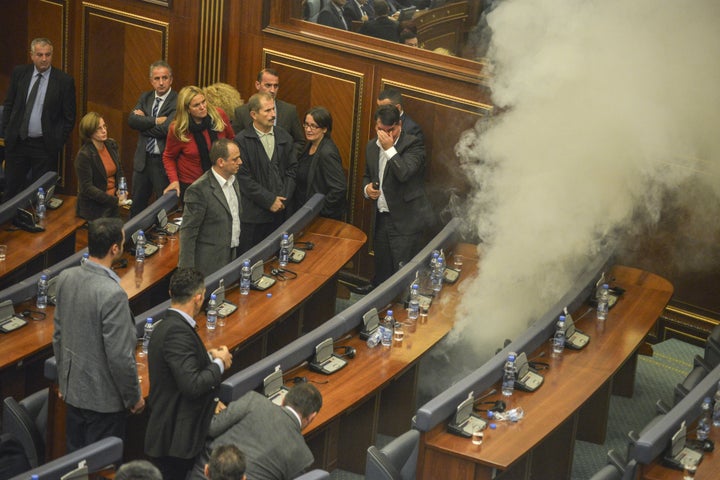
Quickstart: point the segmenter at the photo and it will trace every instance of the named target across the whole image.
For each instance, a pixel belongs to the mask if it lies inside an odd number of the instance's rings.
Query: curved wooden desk
[[[526,417],[516,424],[498,423],[497,430],[486,430],[484,443],[479,448],[466,439],[446,433],[444,422],[422,434],[418,462],[418,479],[446,478],[474,480],[496,478],[570,478],[575,438],[591,441],[600,441],[604,438],[609,400],[612,390],[631,393],[637,350],[672,296],[673,288],[668,281],[656,275],[633,268],[618,266],[612,270],[613,284],[625,288],[626,292],[610,312],[605,322],[596,321],[594,311],[586,305],[573,314],[578,328],[591,336],[591,340],[585,349],[576,351],[566,349],[560,358],[552,358],[549,341],[535,352],[526,352],[531,359],[541,354],[551,367],[542,373],[545,378],[544,384],[534,393],[516,391],[511,400],[511,406],[522,406]],[[502,398],[497,394],[484,399],[488,401]],[[475,392],[477,397],[484,392]]]

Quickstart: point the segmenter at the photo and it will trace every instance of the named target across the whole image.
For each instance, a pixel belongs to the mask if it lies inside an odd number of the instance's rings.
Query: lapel
[[[225,196],[219,183],[210,170],[209,169],[207,173],[211,190],[213,195],[220,203],[225,209],[228,214],[231,215],[231,212]],[[238,186],[236,185],[237,181],[235,181],[233,186],[235,190]]]
[[[44,102],[43,107],[43,112],[56,108],[54,100],[59,97],[59,77],[55,68],[51,68],[48,79],[48,83]]]
[[[177,94],[175,90],[171,90],[162,105],[158,114],[160,116],[167,116],[169,111],[175,105],[176,101]],[[152,105],[151,108],[152,110]]]

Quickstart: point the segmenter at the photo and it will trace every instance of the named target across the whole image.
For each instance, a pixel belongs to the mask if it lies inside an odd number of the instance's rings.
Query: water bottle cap
[[[512,353],[508,355],[508,361],[514,361],[516,357],[514,353],[513,355]]]
[[[602,287],[602,288],[607,289],[609,289],[609,284],[605,283],[604,283]]]
[[[148,324],[152,324],[153,323],[153,319],[152,317],[148,317],[146,320],[147,325]]]
[[[250,265],[250,261],[249,259],[245,259],[243,262],[244,267],[245,266],[249,266]]]
[[[41,280],[47,280],[47,275],[45,274],[41,274]]]
[[[211,300],[216,300],[217,296],[215,293],[212,293],[210,297]]]
[[[489,426],[490,429],[495,430],[497,426],[495,423],[490,423]]]
[[[565,315],[560,315],[559,317],[559,321],[564,322],[565,322],[566,318]]]
[[[494,416],[495,412],[492,410],[488,410],[487,415],[487,417],[491,419],[495,417]]]
[[[283,233],[282,236],[283,239],[287,239],[289,238],[289,234],[287,233]]]
[[[704,402],[705,403],[706,403],[710,404],[712,401],[710,397],[705,397]]]
[[[144,232],[141,228],[138,232],[138,235],[144,235]]]
[[[44,191],[43,187],[39,187],[38,192],[40,193],[44,193]]]
[[[439,256],[437,260],[439,262],[437,263],[442,263],[444,262],[443,258]]]
[[[387,310],[387,316],[391,316],[393,315],[393,311],[391,310]]]
[[[412,284],[411,288],[414,290],[419,290],[419,285],[417,284]]]

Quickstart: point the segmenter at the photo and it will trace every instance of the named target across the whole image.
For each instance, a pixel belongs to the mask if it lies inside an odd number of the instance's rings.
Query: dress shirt
[[[121,283],[121,281],[118,275],[111,269],[99,263],[95,262],[92,263],[94,263],[107,272],[108,272],[109,276],[119,284]],[[92,261],[89,257],[87,261]]]
[[[231,175],[227,180],[217,173],[214,168],[211,168],[212,173],[220,185],[227,202],[230,209],[232,219],[231,248],[239,246],[240,224],[238,203],[239,199],[234,191],[233,184],[236,179],[235,175]]]
[[[300,416],[292,407],[288,406],[283,406],[292,413],[293,413],[296,418],[297,419],[300,426],[302,427],[302,420]]]
[[[400,137],[399,134],[393,145],[388,150],[384,150],[378,138],[377,143],[379,150],[379,181],[381,193],[377,200],[377,209],[382,213],[390,211],[383,191],[383,184],[384,174],[388,161],[398,153],[394,146]]]
[[[190,325],[194,331],[197,327],[195,320],[186,313],[180,310],[173,308],[169,308],[169,310],[172,310],[181,315],[184,320]],[[222,360],[218,358],[213,359],[208,351],[208,356],[213,363],[215,363],[219,366],[221,375],[224,373],[224,364]]]
[[[274,129],[271,129],[268,133],[264,133],[254,128],[264,148],[269,160],[271,161],[274,153],[275,144],[274,133]]]
[[[34,68],[32,78],[28,88],[28,98],[36,81],[40,81],[40,82],[31,114],[29,119],[28,128],[28,137],[32,138],[43,137],[41,120],[43,107],[49,81],[51,71],[52,67],[43,72],[38,72],[36,68]]]
[[[171,91],[169,88],[165,94],[161,96],[155,95],[153,99],[153,107],[151,107],[151,114],[152,112],[152,108],[154,108],[155,103],[158,99],[160,100],[157,107],[157,111],[160,112],[167,97]],[[163,154],[159,149],[157,142],[154,143],[153,149],[150,153],[158,155]]]
[[[337,15],[340,19],[343,25],[345,30],[349,30],[348,25],[345,19],[342,8],[333,3],[331,6],[335,11]]]

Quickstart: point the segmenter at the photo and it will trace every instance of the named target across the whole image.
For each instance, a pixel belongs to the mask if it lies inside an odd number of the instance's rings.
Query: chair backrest
[[[330,473],[324,470],[316,469],[304,474],[300,476],[296,477],[296,480],[330,480]]]
[[[77,468],[79,462],[86,461],[89,473],[100,471],[113,464],[117,465],[122,461],[123,453],[123,444],[122,440],[116,437],[108,437],[85,447],[12,478],[9,480],[26,480],[30,478],[34,475],[38,475],[38,480],[56,480],[67,473]]]
[[[33,468],[43,463],[45,458],[45,438],[47,418],[48,390],[47,388],[32,394],[19,402],[12,397],[6,397],[3,402],[3,432],[13,434],[23,446],[29,463]]]
[[[381,449],[371,445],[367,451],[365,475],[366,480],[411,480],[416,478],[417,460],[419,445],[420,432],[416,430],[409,430],[393,440],[387,445]]]

